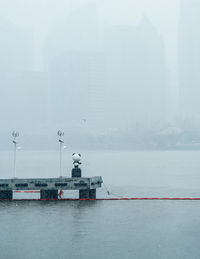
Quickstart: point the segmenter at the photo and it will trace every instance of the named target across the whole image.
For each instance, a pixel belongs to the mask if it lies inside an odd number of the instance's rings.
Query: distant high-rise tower
[[[110,127],[118,127],[122,128],[134,124],[140,123],[151,124],[165,119],[166,99],[166,88],[168,82],[167,77],[165,60],[164,55],[164,48],[162,39],[154,27],[148,19],[144,17],[138,26],[113,26],[107,29],[105,33],[105,50],[107,87],[110,93],[110,107],[108,107],[108,111],[113,116],[110,116]]]
[[[77,9],[72,12],[66,19],[66,21],[59,25],[55,28],[50,31],[48,36],[44,45],[44,58],[45,68],[47,69],[55,57],[62,56],[64,52],[77,51],[99,51],[101,43],[100,37],[96,11],[96,4],[87,4],[89,5],[84,5]]]
[[[37,120],[38,114],[34,104],[38,102],[37,98],[41,91],[39,92],[34,96],[34,94],[39,86],[41,75],[31,72],[32,66],[32,40],[31,35],[28,31],[21,28],[12,23],[9,19],[0,16],[0,117],[4,119],[4,129],[12,127],[28,125],[32,122],[36,123],[33,117],[34,113]],[[42,99],[42,106],[44,102]],[[42,80],[42,86],[44,81]]]
[[[3,17],[0,17],[0,71],[0,77],[5,76],[5,73],[8,73],[9,75],[13,72],[26,71],[31,69],[32,67],[32,42],[31,35],[28,31],[17,26],[11,22],[10,21],[10,20]]]
[[[77,129],[81,124],[85,124],[92,129],[100,129],[104,123],[104,114],[105,110],[104,103],[104,75],[103,52],[88,52],[74,51],[63,53],[63,56],[58,57],[53,61],[49,71],[50,91],[50,105],[52,112],[52,122],[61,125],[67,125],[68,128]]]
[[[180,95],[181,113],[183,117],[187,118],[200,119],[200,26],[200,0],[181,0],[181,15],[179,37],[179,62],[180,90]]]

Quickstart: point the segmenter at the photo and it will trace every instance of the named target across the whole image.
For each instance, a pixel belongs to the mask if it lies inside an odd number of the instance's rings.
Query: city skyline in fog
[[[7,1],[1,0],[0,19],[0,52],[1,116],[5,118],[2,132],[7,132],[9,128],[18,128],[30,133],[35,130],[41,137],[49,129],[53,130],[60,128],[66,129],[71,135],[78,133],[84,141],[92,136],[100,142],[103,135],[104,141],[108,137],[119,138],[126,135],[126,142],[132,136],[136,142],[140,134],[155,134],[156,139],[165,134],[176,134],[183,131],[186,126],[186,120],[196,124],[200,113],[200,108],[198,102],[198,76],[197,69],[200,63],[197,44],[192,44],[199,41],[197,25],[199,5],[197,0],[183,0],[169,1],[165,0],[119,1],[82,0],[76,1],[61,1],[57,4],[54,0],[48,1]],[[157,145],[150,140],[151,145]],[[6,108],[6,118],[4,113]]]
[[[45,41],[51,31],[65,23],[69,16],[75,12],[86,5],[93,5],[96,10],[96,17],[98,25],[102,30],[108,26],[125,25],[137,26],[144,17],[147,17],[152,23],[163,38],[165,49],[165,58],[169,72],[170,86],[170,90],[172,98],[172,109],[176,114],[178,111],[178,106],[177,102],[178,94],[178,33],[180,5],[180,0],[169,1],[167,0],[151,0],[153,1],[144,0],[136,1],[138,0],[114,1],[86,0],[72,1],[70,0],[66,1],[60,0],[59,4],[53,0],[49,1],[45,0],[41,1],[29,1],[21,0],[17,1],[9,0],[10,1],[1,0],[2,9],[0,11],[0,16],[5,16],[12,22],[20,27],[28,30],[31,35],[33,43],[33,70],[42,71],[45,69],[45,64],[43,52]],[[73,30],[73,24],[70,24],[70,25]]]
[[[166,59],[172,74],[172,78],[175,84],[176,76],[173,72],[173,68],[177,71],[177,59],[175,56],[177,55],[178,25],[180,19],[179,15],[180,9],[180,0],[175,0],[171,1],[165,0],[154,0],[150,1],[146,0],[130,0],[120,1],[84,0],[74,1],[70,0],[66,1],[60,0],[59,4],[53,0],[49,1],[45,0],[41,1],[32,1],[18,0],[17,2],[12,0],[7,1],[5,0],[0,0],[2,7],[0,11],[0,16],[9,18],[8,19],[12,22],[20,27],[30,30],[33,35],[36,58],[34,56],[34,68],[37,70],[43,70],[43,63],[41,49],[45,39],[50,31],[64,22],[65,22],[68,16],[79,8],[85,5],[95,5],[97,13],[96,13],[99,26],[105,27],[115,25],[129,25],[136,26],[144,16],[148,17],[152,23],[163,36],[165,41],[166,53]]]

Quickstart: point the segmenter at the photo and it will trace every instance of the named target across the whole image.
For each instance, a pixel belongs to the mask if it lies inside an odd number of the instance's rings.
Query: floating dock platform
[[[10,179],[0,179],[0,200],[13,200],[13,191],[18,190],[23,190],[27,191],[32,190],[32,191],[36,190],[40,190],[40,199],[58,199],[58,189],[67,190],[79,190],[79,199],[96,199],[96,189],[101,187],[103,182],[101,176],[96,176],[94,177],[74,177],[68,178],[70,177],[48,178],[40,178],[20,179],[16,178]],[[79,170],[74,168],[75,173]]]

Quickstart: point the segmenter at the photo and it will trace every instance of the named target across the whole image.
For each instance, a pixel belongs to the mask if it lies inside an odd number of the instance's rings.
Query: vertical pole
[[[17,153],[16,155],[17,151],[17,144],[19,143],[16,142],[16,138],[19,137],[19,133],[14,131],[12,133],[13,141],[12,141],[14,145],[14,169],[13,167],[14,173],[14,178],[16,178],[16,157]]]
[[[62,146],[63,142],[60,140],[59,139],[60,145],[60,173],[59,177],[62,177]]]
[[[62,137],[64,136],[64,132],[63,132],[59,130],[57,133],[57,134],[59,138],[58,140],[60,144],[59,157],[59,161],[60,159],[59,164],[60,164],[59,177],[62,177],[62,153],[64,140],[63,142]]]
[[[16,157],[17,143],[14,141],[13,140],[14,146],[14,178],[16,178]]]

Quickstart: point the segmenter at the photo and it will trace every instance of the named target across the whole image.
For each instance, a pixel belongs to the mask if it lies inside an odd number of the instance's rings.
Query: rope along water
[[[109,191],[105,184],[103,183],[105,189],[107,194],[110,196],[111,195],[116,197],[114,198],[106,198],[88,199],[69,198],[51,199],[13,199],[10,201],[93,201],[104,200],[111,201],[136,200],[183,200],[181,201],[187,200],[191,200],[195,201],[200,200],[200,198],[198,197],[194,198],[196,197],[124,197],[116,194]],[[41,191],[19,191],[15,190],[14,192],[19,193],[38,193]],[[7,199],[0,199],[0,201],[7,201]]]
[[[88,199],[78,199],[74,198],[66,199],[65,198],[59,199],[14,199],[10,200],[6,199],[0,199],[0,201],[104,201],[102,200],[109,201],[122,201],[129,200],[127,201],[140,200],[163,200],[186,201],[186,200],[191,201],[200,201],[200,198],[189,198],[183,197],[185,198],[177,197],[172,198],[168,197],[158,198],[160,197],[134,197],[132,198],[106,198]]]

